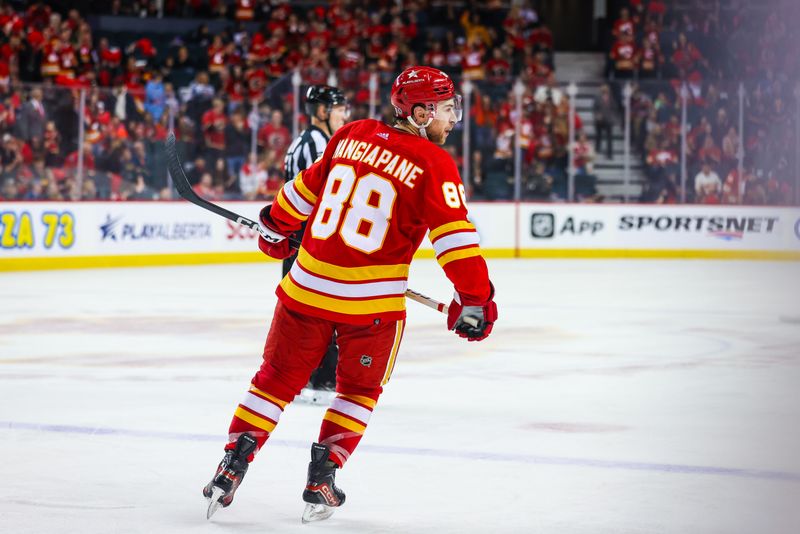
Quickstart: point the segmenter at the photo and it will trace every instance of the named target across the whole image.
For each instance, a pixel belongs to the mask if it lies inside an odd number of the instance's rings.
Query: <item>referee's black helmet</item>
[[[332,107],[338,105],[346,105],[348,102],[343,92],[338,88],[326,85],[311,85],[306,92],[305,109],[306,114],[312,117],[316,115],[317,109],[319,105],[324,105],[329,113]]]

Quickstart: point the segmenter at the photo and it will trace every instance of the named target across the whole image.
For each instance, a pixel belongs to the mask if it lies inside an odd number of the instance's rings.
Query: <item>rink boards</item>
[[[479,230],[484,256],[492,258],[534,257],[547,258],[647,258],[800,260],[800,208],[718,206],[608,205],[517,203],[470,203],[470,218]],[[16,270],[244,262],[269,260],[256,249],[256,233],[186,202],[8,202],[0,204],[0,270]],[[263,204],[259,202],[230,202],[223,205],[244,216],[255,218]],[[426,238],[416,255],[433,258],[432,247]]]

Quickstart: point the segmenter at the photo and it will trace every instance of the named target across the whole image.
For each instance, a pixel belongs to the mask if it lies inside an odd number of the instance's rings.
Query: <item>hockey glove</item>
[[[456,293],[449,307],[447,324],[449,330],[454,330],[456,334],[471,341],[479,341],[488,337],[498,316],[497,307],[493,300],[495,287],[491,286],[491,293],[488,301],[484,303],[474,302]]]
[[[275,259],[281,260],[292,256],[298,249],[291,245],[287,235],[281,232],[277,227],[270,214],[271,203],[262,209],[258,218],[260,233],[258,240],[258,245],[260,250],[265,254]]]

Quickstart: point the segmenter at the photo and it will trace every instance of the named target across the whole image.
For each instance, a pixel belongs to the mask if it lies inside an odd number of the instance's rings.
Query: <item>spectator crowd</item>
[[[469,159],[469,195],[476,199],[511,199],[515,145],[522,147],[522,199],[555,200],[567,198],[569,101],[554,76],[554,37],[529,0],[475,2],[459,5],[422,0],[398,3],[360,0],[334,0],[322,6],[301,6],[282,0],[244,0],[84,1],[67,2],[0,2],[0,199],[172,199],[161,146],[169,129],[175,130],[191,182],[201,194],[213,200],[270,198],[283,182],[283,156],[292,140],[295,105],[291,74],[299,72],[303,86],[334,81],[349,96],[354,120],[370,113],[370,80],[378,80],[377,116],[391,122],[388,92],[395,75],[407,66],[420,63],[438,67],[473,87],[470,96],[470,154],[461,154],[461,124],[445,147],[460,167]],[[678,199],[680,139],[680,90],[686,86],[688,96],[690,199],[700,202],[782,203],[791,197],[795,165],[793,95],[799,54],[780,54],[795,39],[778,9],[755,9],[746,2],[707,1],[696,10],[676,9],[662,0],[631,0],[610,29],[614,40],[609,50],[609,92],[595,130],[609,132],[619,110],[620,80],[633,80],[633,142],[644,157],[649,179],[641,200],[667,202]],[[573,155],[578,200],[597,200],[593,167],[596,151],[576,114]],[[191,31],[165,35],[146,32],[148,17],[157,17],[160,3],[164,16],[197,20]],[[130,25],[130,32],[104,32],[84,19],[86,13],[111,15]],[[736,80],[743,80],[746,91],[745,137],[739,139]],[[514,81],[522,81],[522,110],[515,108]],[[743,176],[738,176],[740,147],[744,149]]]
[[[472,193],[478,198],[508,198],[515,123],[522,122],[522,145],[529,168],[542,165],[560,177],[566,165],[566,100],[555,86],[553,71],[553,36],[526,1],[510,7],[500,2],[477,2],[467,8],[424,1],[404,3],[402,8],[390,2],[335,1],[324,7],[298,7],[281,0],[193,1],[164,1],[164,15],[210,17],[195,30],[166,39],[145,33],[121,42],[123,34],[102,34],[92,28],[80,13],[91,12],[144,17],[156,15],[156,2],[72,2],[66,12],[45,2],[0,3],[0,135],[2,139],[3,186],[0,199],[146,199],[171,197],[160,145],[171,127],[176,131],[192,183],[210,198],[260,198],[272,196],[283,180],[282,159],[292,139],[293,93],[289,75],[297,69],[304,85],[327,83],[332,76],[352,101],[354,119],[368,116],[370,102],[369,79],[376,75],[379,85],[379,115],[391,121],[387,90],[397,73],[409,64],[429,63],[473,84],[474,153],[468,155],[474,164]],[[525,107],[518,118],[511,99],[512,81],[519,77],[526,84]],[[460,144],[457,139],[448,150],[461,163]],[[540,180],[525,190],[550,190],[547,181]],[[84,169],[81,191],[77,190],[76,167]],[[225,22],[217,32],[209,29],[221,16]],[[85,132],[80,148],[78,131]]]
[[[611,30],[613,43],[608,54],[610,79],[619,100],[621,83],[632,81],[634,89],[631,104],[633,144],[644,158],[647,180],[641,200],[648,202],[676,202],[680,197],[681,145],[685,135],[687,200],[696,203],[770,205],[790,204],[795,200],[796,172],[796,101],[800,78],[800,40],[789,21],[796,20],[800,10],[793,2],[703,1],[677,7],[661,0],[632,0],[621,11]],[[685,101],[686,129],[682,137],[681,114]],[[740,122],[740,90],[743,115]]]

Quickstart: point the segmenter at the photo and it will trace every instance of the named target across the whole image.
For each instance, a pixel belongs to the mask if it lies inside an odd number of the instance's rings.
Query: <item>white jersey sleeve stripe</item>
[[[443,254],[452,249],[470,245],[478,245],[480,241],[480,237],[478,233],[474,231],[469,231],[465,232],[459,232],[447,235],[438,239],[433,242],[433,246],[435,251],[436,256]]]
[[[294,179],[283,187],[284,193],[293,206],[296,207],[299,212],[306,216],[310,215],[314,207],[306,201],[303,196],[301,196],[295,187]]]

